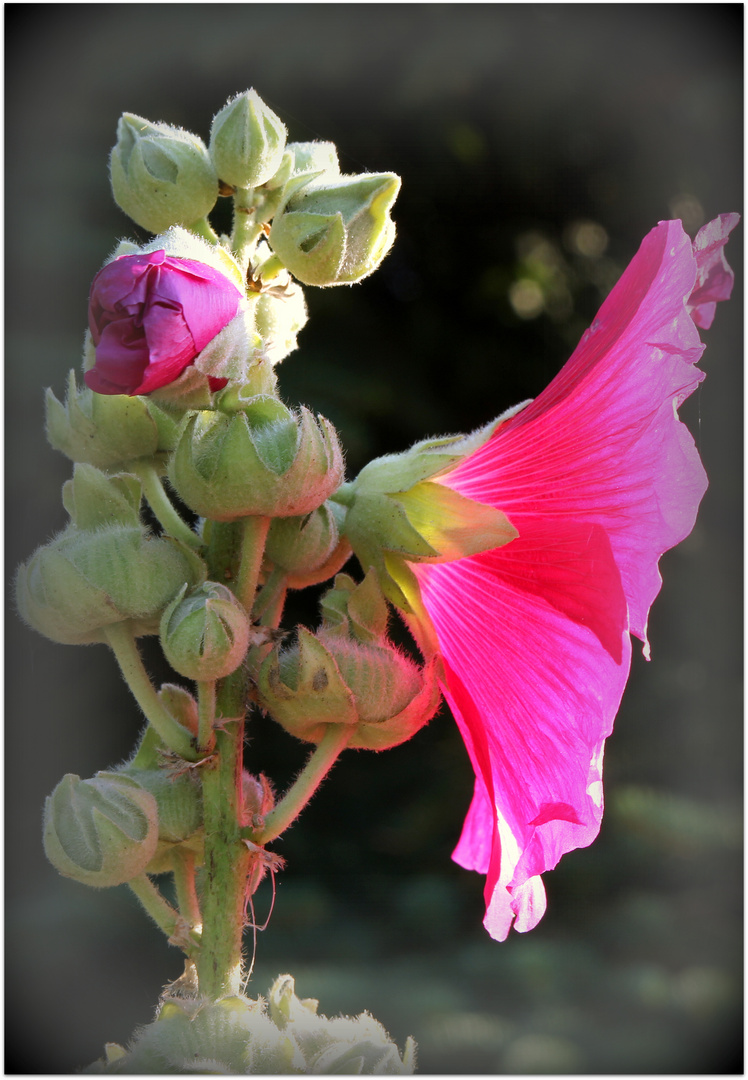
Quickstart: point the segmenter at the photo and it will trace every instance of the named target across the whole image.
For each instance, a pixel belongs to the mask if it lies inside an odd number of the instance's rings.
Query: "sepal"
[[[218,404],[227,409],[239,405],[236,411],[199,412],[188,418],[169,466],[169,478],[180,496],[198,515],[220,521],[228,521],[247,516],[287,517],[305,514],[319,507],[339,486],[343,477],[343,458],[335,429],[322,416],[317,419],[304,407],[295,415],[276,398],[261,394],[243,403],[236,395],[219,398]]]

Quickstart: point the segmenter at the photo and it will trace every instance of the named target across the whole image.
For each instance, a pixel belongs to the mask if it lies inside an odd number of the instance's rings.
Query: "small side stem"
[[[168,496],[154,466],[144,462],[135,462],[130,467],[135,474],[141,479],[145,496],[154,514],[166,533],[195,549],[199,549],[203,543],[201,539],[180,516]]]
[[[267,816],[262,829],[252,834],[252,840],[259,845],[264,845],[275,839],[292,823],[307,804],[338,757],[348,743],[353,729],[346,724],[330,724],[327,731],[307,762],[305,767],[281,800]]]
[[[149,722],[169,748],[188,761],[195,761],[198,757],[191,732],[176,721],[162,704],[143,664],[131,629],[128,624],[123,622],[114,625],[105,629],[106,638],[116,658],[123,676],[139,705]]]
[[[265,544],[271,521],[269,517],[252,516],[242,519],[242,540],[241,555],[237,577],[233,590],[247,611],[251,614],[255,601],[255,594],[263,557]]]
[[[257,595],[252,613],[253,620],[263,626],[277,627],[281,619],[287,591],[287,574],[285,570],[275,567],[268,576],[267,580]]]
[[[128,882],[130,888],[149,915],[168,938],[172,937],[182,921],[180,914],[173,908],[158,890],[146,873],[143,873]]]
[[[255,219],[255,196],[254,189],[237,188],[234,194],[234,218],[231,239],[231,248],[245,274],[258,240],[262,232],[262,225],[257,223]]]
[[[195,854],[188,850],[180,850],[174,855],[175,863],[173,873],[179,911],[193,930],[201,928],[202,918],[195,883]]]
[[[189,227],[190,231],[197,234],[210,243],[214,245],[218,244],[219,238],[211,226],[207,218],[206,216],[192,223]]]

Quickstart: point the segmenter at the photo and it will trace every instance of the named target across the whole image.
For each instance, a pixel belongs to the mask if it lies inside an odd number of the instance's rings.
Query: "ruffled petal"
[[[193,338],[198,353],[234,318],[238,310],[241,294],[234,283],[222,273],[211,266],[191,260],[167,256],[159,274],[158,284],[153,286],[153,294],[162,302],[172,301],[181,307],[185,323]]]
[[[601,526],[606,532],[621,575],[633,633],[646,642],[647,614],[662,582],[656,565],[660,556],[690,533],[707,481],[693,439],[677,416],[677,409],[705,376],[693,366],[704,349],[685,305],[695,284],[696,266],[689,240],[678,221],[661,223],[648,236],[565,367],[538,398],[496,430],[491,439],[440,481],[463,494],[502,509],[521,532],[520,518],[528,511],[552,523],[573,520]]]
[[[504,938],[513,920],[527,930],[542,916],[544,892],[536,877],[556,864],[564,852],[590,844],[598,832],[602,813],[601,755],[627,681],[631,652],[624,621],[619,625],[617,647],[611,648],[613,624],[600,636],[593,627],[568,616],[561,608],[575,609],[573,581],[579,582],[578,598],[584,596],[594,558],[580,545],[575,556],[568,539],[560,542],[559,559],[564,564],[570,600],[564,605],[558,596],[559,580],[551,559],[536,560],[538,544],[523,536],[503,548],[448,564],[414,566],[425,604],[436,630],[446,670],[445,694],[461,730],[477,775],[476,794],[455,856],[461,864],[486,872],[486,925],[493,937]],[[545,536],[546,554],[552,553],[551,541]],[[610,594],[614,610],[617,605],[614,586]]]
[[[705,225],[696,236],[693,247],[697,265],[697,274],[695,286],[688,302],[688,308],[696,325],[707,330],[714,320],[717,302],[729,299],[734,283],[734,273],[725,259],[724,248],[730,233],[739,222],[739,215],[735,213],[722,215]]]

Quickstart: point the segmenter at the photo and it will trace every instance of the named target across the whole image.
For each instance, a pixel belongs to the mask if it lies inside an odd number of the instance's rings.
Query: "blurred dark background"
[[[68,369],[79,365],[89,282],[120,236],[142,236],[111,201],[105,165],[123,110],[186,127],[207,140],[212,116],[231,95],[252,85],[287,124],[291,140],[333,139],[346,172],[393,170],[402,175],[396,246],[378,273],[353,289],[306,290],[311,320],[280,372],[282,394],[328,415],[341,432],[351,476],[374,455],[403,449],[426,435],[470,430],[540,390],[562,365],[646,232],[662,219],[679,216],[690,233],[721,211],[742,210],[742,5],[7,4],[6,16],[6,346],[7,574],[66,522],[58,493],[72,466],[43,440],[43,388],[62,394]],[[318,997],[325,1013],[371,1011],[400,1043],[414,1034],[425,1073],[726,1073],[742,1071],[739,1042],[742,1014],[742,709],[742,224],[727,248],[738,286],[704,337],[707,379],[683,409],[712,480],[692,537],[661,560],[665,584],[650,617],[651,665],[638,655],[606,758],[606,815],[599,840],[546,875],[549,911],[535,931],[495,944],[481,927],[483,879],[450,862],[472,791],[472,767],[446,711],[409,743],[384,755],[348,754],[278,849],[287,858],[269,928],[259,935],[254,992],[265,993],[277,972],[292,972],[300,995]],[[20,626],[10,606],[7,628],[6,1072],[63,1074],[85,1065],[150,1018],[162,985],[182,971],[179,952],[163,943],[124,888],[98,893],[59,877],[43,858],[40,831],[42,801],[66,771],[87,777],[129,755],[140,719],[106,649],[57,646]],[[252,725],[249,761],[283,787],[307,752],[267,720]],[[271,903],[268,885],[257,894],[258,922]]]

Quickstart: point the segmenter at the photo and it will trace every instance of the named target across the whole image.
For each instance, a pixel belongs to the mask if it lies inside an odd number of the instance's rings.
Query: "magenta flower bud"
[[[169,256],[163,249],[149,252],[122,256],[105,265],[93,280],[89,304],[89,326],[96,352],[95,366],[84,375],[87,387],[100,394],[143,395],[166,386],[175,381],[213,339],[237,314],[242,296],[238,286],[216,268],[194,260]]]

